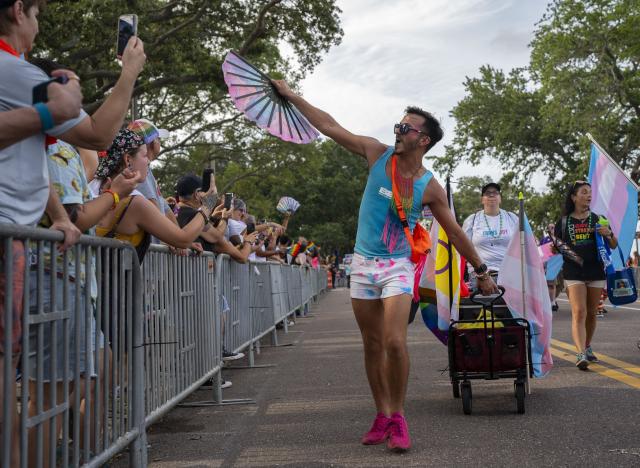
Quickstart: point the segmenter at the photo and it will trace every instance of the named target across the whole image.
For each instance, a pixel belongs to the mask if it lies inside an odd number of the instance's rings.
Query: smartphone
[[[40,102],[44,103],[48,102],[48,94],[47,89],[50,84],[55,82],[65,84],[68,80],[66,76],[60,76],[43,82],[33,87],[32,92],[32,96],[33,104],[40,103]]]
[[[253,223],[247,223],[246,233],[249,234],[253,233],[255,230],[255,224]]]
[[[207,192],[210,188],[213,171],[212,169],[207,168],[203,170],[202,177],[202,185],[201,189],[203,192]]]
[[[130,38],[137,35],[138,16],[134,14],[127,14],[119,17],[118,22],[117,49],[117,58],[122,58],[123,53]]]
[[[234,194],[232,193],[225,193],[224,200],[224,208],[228,210],[231,209],[232,205],[233,197],[234,199]]]

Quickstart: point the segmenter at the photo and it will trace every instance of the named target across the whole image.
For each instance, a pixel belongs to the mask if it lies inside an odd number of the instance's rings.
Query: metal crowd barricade
[[[252,329],[252,340],[257,341],[275,329],[273,296],[271,290],[271,265],[266,262],[252,262],[249,269],[251,292],[251,300],[250,305]]]
[[[279,264],[269,263],[271,283],[271,291],[274,317],[273,318],[274,324],[284,321],[290,313],[289,300],[287,286],[287,271],[291,268]]]
[[[11,350],[18,339],[22,346],[19,364],[20,379],[17,383],[14,364],[2,353],[2,421],[1,450],[2,466],[100,466],[128,446],[131,467],[146,466],[146,437],[144,415],[144,386],[142,330],[141,274],[135,251],[131,246],[111,239],[82,236],[80,242],[62,254],[56,249],[63,238],[62,232],[2,224],[0,228],[2,262],[3,322],[2,350]],[[21,335],[12,335],[14,320],[21,320]],[[18,386],[19,403],[8,396]],[[14,262],[14,255],[25,262]],[[21,280],[23,284],[22,292],[18,284]],[[91,279],[95,270],[96,282]],[[18,314],[13,313],[14,303]]]
[[[148,425],[162,416],[219,371],[222,359],[221,352],[219,313],[216,298],[216,280],[215,259],[212,253],[206,252],[197,256],[182,257],[174,255],[166,246],[152,245],[143,262],[143,277],[145,282],[144,309],[146,394],[145,407]]]
[[[219,306],[222,313],[222,333],[224,348],[230,352],[239,352],[248,347],[252,342],[252,334],[251,315],[249,309],[250,293],[249,264],[243,264],[233,261],[226,255],[217,256],[216,275]]]
[[[163,246],[151,246],[141,270],[134,248],[116,240],[85,236],[65,254],[55,250],[64,237],[61,232],[0,224],[0,289],[2,296],[4,330],[0,338],[3,350],[11,350],[17,338],[22,342],[18,404],[8,397],[15,385],[15,365],[2,356],[0,389],[2,405],[1,466],[99,466],[128,447],[131,467],[146,466],[146,427],[174,407],[211,377],[215,376],[214,403],[222,402],[220,380],[223,347],[234,352],[250,347],[250,362],[253,366],[253,346],[272,331],[276,342],[275,326],[282,321],[287,332],[287,318],[327,287],[325,271],[271,263],[238,264],[225,255],[176,256]],[[30,246],[25,271],[14,271],[14,255],[21,261],[20,249],[14,251],[13,244]],[[22,334],[13,336],[13,305],[20,302]],[[23,293],[15,297],[14,279],[24,281]],[[72,256],[80,261],[71,263]]]

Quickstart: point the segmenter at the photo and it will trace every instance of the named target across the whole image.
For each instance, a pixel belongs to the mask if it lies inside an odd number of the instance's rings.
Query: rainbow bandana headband
[[[168,131],[163,129],[158,129],[154,124],[147,120],[143,119],[139,119],[130,123],[126,128],[143,138],[145,144],[148,144],[159,138],[166,138],[168,135]]]

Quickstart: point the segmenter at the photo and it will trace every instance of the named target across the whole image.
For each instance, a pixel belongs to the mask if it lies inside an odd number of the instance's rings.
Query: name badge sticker
[[[392,199],[393,195],[392,191],[389,190],[383,187],[380,187],[379,190],[379,195],[383,196],[383,197],[388,199]]]

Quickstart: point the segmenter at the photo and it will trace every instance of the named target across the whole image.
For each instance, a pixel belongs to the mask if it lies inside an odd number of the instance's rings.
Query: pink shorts
[[[358,254],[354,254],[351,269],[351,298],[360,299],[379,299],[404,294],[413,295],[414,265],[409,258],[384,259],[380,258],[368,258]]]

